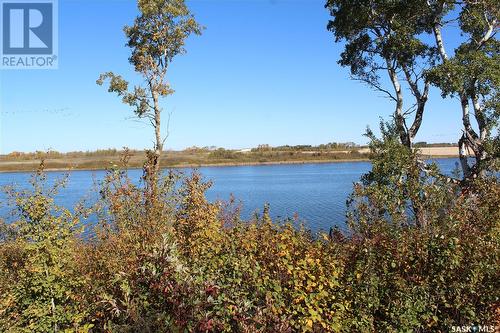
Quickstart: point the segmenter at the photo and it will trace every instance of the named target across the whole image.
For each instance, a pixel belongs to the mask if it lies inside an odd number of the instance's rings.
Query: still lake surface
[[[282,219],[297,216],[304,221],[305,225],[314,231],[328,231],[331,226],[345,227],[345,217],[346,201],[352,190],[353,183],[357,182],[363,174],[369,171],[371,166],[369,162],[337,162],[335,163],[267,165],[249,166],[215,167],[202,167],[198,169],[205,179],[213,181],[213,185],[207,194],[208,200],[228,200],[231,194],[242,203],[242,217],[247,219],[257,212],[261,212],[266,203],[270,203],[270,211],[273,218]],[[67,208],[72,208],[83,198],[87,198],[91,202],[97,197],[94,188],[94,183],[103,179],[105,171],[71,171],[69,175],[68,185],[56,196],[56,203]],[[22,187],[28,186],[31,173],[0,173],[0,187],[12,184]],[[453,158],[433,160],[440,166],[442,172],[449,174],[455,169],[458,160]],[[138,182],[141,176],[141,170],[129,170],[129,177]],[[48,172],[49,182],[64,176],[65,172]],[[0,215],[7,213],[7,208],[2,204]],[[192,169],[179,169],[189,174]],[[0,193],[0,200],[5,199],[4,195]]]

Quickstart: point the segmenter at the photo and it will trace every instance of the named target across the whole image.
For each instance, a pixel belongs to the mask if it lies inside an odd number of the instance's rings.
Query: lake
[[[270,204],[271,217],[280,219],[297,216],[313,231],[326,230],[333,226],[345,227],[345,215],[346,201],[352,190],[353,183],[359,181],[361,175],[370,170],[370,162],[359,162],[343,162],[312,164],[290,164],[222,167],[202,167],[198,169],[206,180],[213,180],[213,186],[207,193],[208,200],[228,200],[232,195],[243,204],[242,214],[244,218],[249,218],[256,212],[260,212],[266,203]],[[63,189],[56,199],[57,204],[71,208],[84,197],[95,198],[93,191],[94,181],[103,179],[105,171],[71,171],[67,187]],[[31,173],[0,173],[0,186],[14,183],[22,187],[27,186]],[[455,167],[458,159],[435,159],[444,173],[450,173]],[[142,170],[130,170],[129,175],[134,180],[139,181]],[[61,177],[65,172],[49,172],[48,177],[51,181]],[[7,212],[5,207],[1,207],[0,212],[3,216]],[[190,172],[189,168],[182,171]],[[0,199],[6,198],[1,194]]]

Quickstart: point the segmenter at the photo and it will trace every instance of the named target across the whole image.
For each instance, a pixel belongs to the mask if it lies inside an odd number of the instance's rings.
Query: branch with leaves
[[[135,20],[133,26],[126,26],[124,30],[128,40],[127,45],[131,50],[129,61],[134,67],[135,71],[141,76],[145,84],[129,88],[129,82],[119,75],[109,72],[101,74],[97,82],[98,86],[109,82],[108,92],[115,93],[122,98],[122,102],[130,106],[138,119],[147,119],[154,130],[155,138],[153,171],[156,175],[159,171],[160,158],[167,136],[161,137],[161,114],[163,110],[160,104],[160,99],[174,93],[167,80],[168,69],[175,56],[187,53],[185,47],[185,41],[191,34],[200,35],[203,29],[196,21],[183,0],[138,0],[138,6],[140,14]]]

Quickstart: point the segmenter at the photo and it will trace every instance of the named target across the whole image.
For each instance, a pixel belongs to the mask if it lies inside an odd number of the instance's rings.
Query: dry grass
[[[248,152],[226,151],[222,153],[206,151],[168,151],[164,153],[161,162],[162,167],[227,166],[234,165],[275,164],[310,163],[319,163],[345,161],[368,160],[369,154],[369,148],[362,148],[355,150],[287,151],[268,151]],[[63,154],[57,153],[50,153],[45,156],[45,169],[50,170],[98,170],[120,165],[120,152],[111,150],[107,151],[72,153]],[[14,154],[0,156],[0,172],[25,171],[31,171],[36,170],[43,154]],[[420,148],[423,155],[431,157],[450,157],[457,156],[457,147],[429,147],[431,148]],[[141,168],[144,162],[145,156],[143,151],[132,151],[128,167],[135,168]]]

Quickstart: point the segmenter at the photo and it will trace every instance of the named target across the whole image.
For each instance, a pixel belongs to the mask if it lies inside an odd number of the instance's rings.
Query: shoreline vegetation
[[[368,147],[360,147],[342,146],[338,149],[306,146],[287,146],[274,148],[266,146],[251,149],[235,150],[229,150],[221,148],[191,148],[181,151],[165,151],[159,164],[163,168],[224,167],[237,166],[303,164],[368,161],[371,157]],[[89,152],[78,152],[60,153],[55,151],[28,153],[15,152],[5,155],[0,155],[0,173],[15,172],[31,172],[37,170],[42,158],[46,171],[71,171],[75,170],[90,171],[104,170],[121,165],[121,158],[126,152],[129,156],[128,165],[129,169],[141,169],[144,163],[145,151],[108,149]],[[428,158],[458,158],[458,147],[444,145],[434,146],[427,145],[419,149],[421,154]]]
[[[138,0],[138,17],[123,29],[131,55],[127,58],[136,75],[130,80],[112,72],[102,73],[96,81],[129,107],[134,116],[150,123],[155,145],[147,151],[118,150],[66,153],[55,152],[15,153],[0,157],[0,169],[37,169],[26,184],[5,186],[0,205],[10,214],[0,217],[0,332],[146,333],[151,332],[235,333],[454,332],[494,332],[500,327],[500,182],[500,139],[499,130],[500,43],[495,36],[500,30],[500,5],[492,0],[466,1],[363,1],[328,0],[324,6],[331,15],[326,28],[343,47],[339,60],[328,59],[350,70],[351,78],[362,82],[390,99],[395,109],[389,122],[380,119],[380,136],[367,127],[368,147],[349,143],[274,147],[264,144],[252,149],[231,150],[215,147],[193,147],[177,153],[163,149],[169,133],[160,131],[169,119],[161,116],[165,98],[174,93],[169,69],[173,59],[186,53],[185,42],[190,35],[201,35],[202,29],[183,0]],[[252,218],[244,219],[241,214],[242,205],[232,198],[225,202],[210,202],[205,195],[212,185],[199,173],[160,173],[160,166],[247,164],[361,160],[369,158],[372,166],[353,186],[345,202],[347,231],[336,229],[334,216],[326,220],[333,225],[329,233],[314,234],[296,219],[273,219],[270,214],[273,197]],[[455,116],[464,132],[455,144],[414,142],[425,116],[431,86],[439,90],[441,97],[460,97]],[[69,175],[55,175],[55,181],[46,177],[46,168],[107,168],[103,179],[95,184],[96,200],[79,202],[73,207],[59,206],[56,200]],[[352,96],[329,96],[337,120],[360,108]],[[458,156],[461,168],[449,176],[425,158]],[[142,181],[136,183],[124,169],[142,167]],[[450,133],[451,115],[431,135]],[[312,195],[313,209],[324,209],[320,198]],[[232,57],[222,43],[214,44],[221,55]],[[350,108],[335,107],[338,98],[346,99]],[[457,48],[446,52],[449,35]],[[195,80],[199,72],[187,72],[186,79]],[[271,125],[287,126],[285,117],[275,117],[281,121]],[[318,87],[332,81],[312,80]],[[297,80],[305,79],[291,69]],[[297,23],[305,26],[311,23],[305,20]],[[237,19],[238,27],[247,22]],[[313,95],[303,94],[306,102]],[[82,238],[88,230],[92,237]]]
[[[277,332],[378,332],[393,331],[446,332],[449,327],[477,322],[492,327],[497,324],[498,302],[498,233],[500,190],[497,178],[476,179],[466,189],[437,175],[439,170],[413,178],[404,178],[413,170],[418,170],[419,156],[400,144],[393,134],[372,142],[372,170],[356,185],[346,203],[348,230],[331,229],[329,233],[314,234],[291,220],[280,221],[271,218],[269,204],[251,219],[242,219],[240,205],[235,201],[210,203],[205,194],[211,185],[197,171],[188,176],[172,173],[159,176],[157,197],[152,197],[149,183],[135,185],[123,169],[109,170],[96,190],[100,198],[92,206],[59,207],[54,200],[68,177],[49,182],[42,162],[33,175],[28,188],[6,187],[7,202],[12,210],[11,223],[0,218],[0,294],[5,295],[0,301],[0,331],[25,332]],[[426,215],[417,215],[412,207],[419,207]],[[84,223],[92,216],[98,217],[96,223]],[[86,231],[93,233],[91,238],[82,239]],[[401,201],[410,203],[401,211]],[[125,153],[123,167],[128,167]]]

